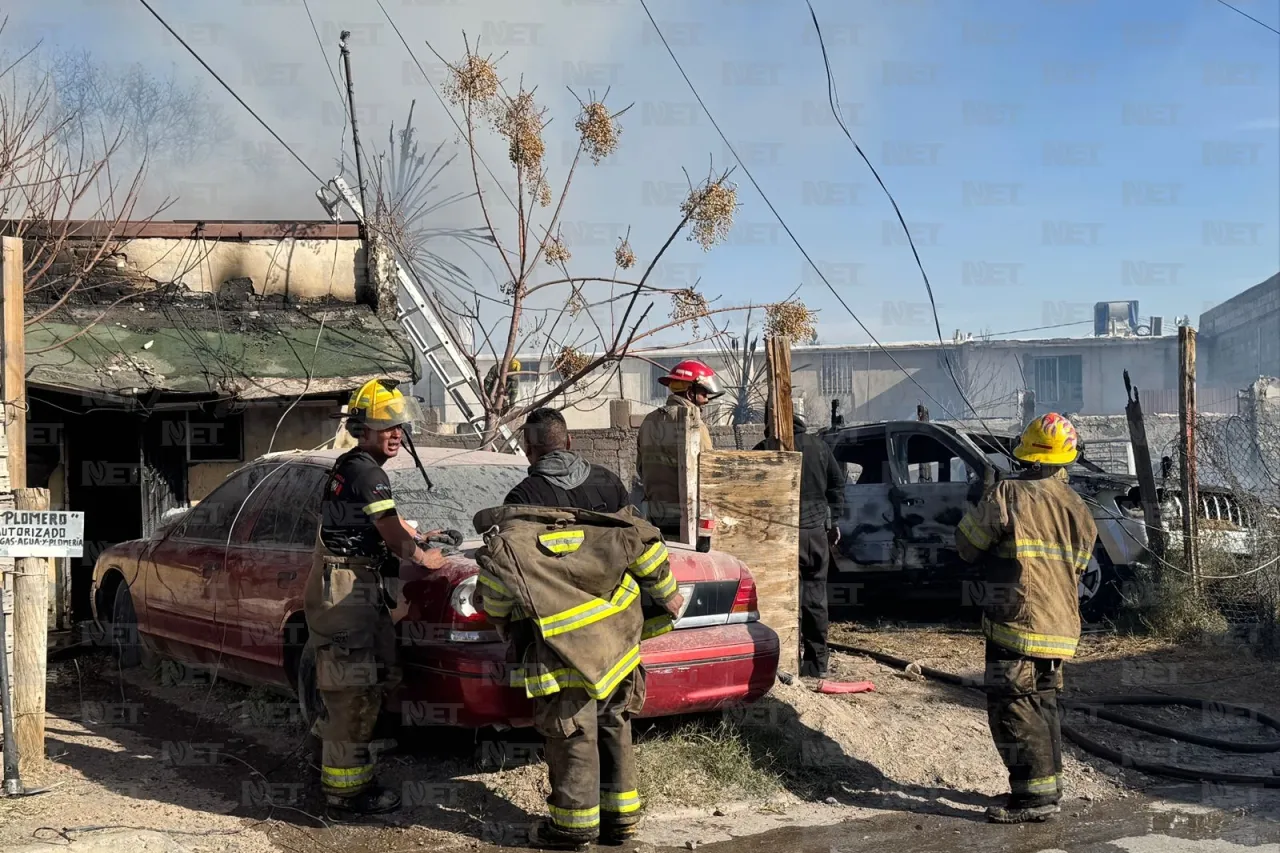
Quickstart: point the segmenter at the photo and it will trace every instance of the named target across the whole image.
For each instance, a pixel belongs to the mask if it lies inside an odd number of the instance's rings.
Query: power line
[[[895,198],[882,179],[878,171],[853,137],[844,121],[822,30],[810,0],[806,0],[818,37],[828,84],[829,103],[834,117],[841,129],[869,169],[890,202],[901,226],[906,234],[913,257],[923,279],[935,324],[935,328],[947,371],[962,400],[990,435],[991,431],[964,390],[955,372],[950,353],[944,342],[935,298],[930,281],[906,221]]]
[[[378,4],[397,36],[401,41],[425,81],[441,105],[456,129],[462,137],[468,138],[468,143],[479,161],[513,209],[518,209],[505,188],[469,139],[467,133],[454,116],[448,105],[435,87],[395,22],[381,1],[378,0]]]
[[[1071,327],[1090,324],[1093,321],[1078,321],[1074,322],[1054,324],[1006,331],[986,333],[992,336],[1016,334],[1028,332]]]
[[[164,19],[146,0],[138,0],[165,28],[223,87],[241,106],[245,108],[256,121],[302,165],[304,169],[322,185],[326,183],[286,141],[281,137],[236,93],[234,89],[219,76],[199,55]]]
[[[1220,4],[1254,22],[1280,36],[1280,31],[1273,27],[1248,14],[1240,9],[1222,0],[1217,0]]]
[[[746,176],[797,248],[838,302],[875,344],[906,377],[932,402],[953,418],[959,419],[949,408],[935,397],[903,366],[855,313],[828,280],[800,242],[744,163],[708,108],[673,51],[660,27],[648,7],[646,0],[640,0],[641,5],[664,46],[690,90],[728,150],[732,153]]]

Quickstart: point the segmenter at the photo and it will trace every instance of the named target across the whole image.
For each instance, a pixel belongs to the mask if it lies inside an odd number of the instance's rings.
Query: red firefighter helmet
[[[668,375],[658,378],[659,383],[670,388],[673,393],[682,393],[692,386],[700,387],[711,400],[721,396],[724,392],[713,370],[705,364],[696,360],[684,360],[673,367]]]

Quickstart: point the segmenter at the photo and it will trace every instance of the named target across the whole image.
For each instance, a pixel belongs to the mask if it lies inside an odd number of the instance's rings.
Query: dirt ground
[[[26,785],[52,785],[48,793],[0,802],[0,850],[38,841],[63,846],[75,838],[84,843],[118,829],[154,832],[145,850],[384,851],[478,850],[521,843],[524,825],[541,811],[547,788],[533,733],[509,732],[501,739],[454,730],[422,729],[398,733],[399,747],[383,757],[382,779],[402,792],[407,806],[399,815],[365,825],[334,825],[322,817],[301,722],[289,698],[221,682],[175,667],[120,672],[106,656],[94,655],[53,665],[50,676],[47,773]],[[908,678],[866,657],[835,653],[832,678],[874,681],[876,692],[843,696],[819,695],[803,684],[780,685],[758,704],[692,720],[663,721],[638,727],[639,758],[648,813],[638,850],[694,846],[784,827],[823,825],[892,811],[973,817],[1005,789],[1004,775],[988,733],[980,693]],[[1188,648],[1106,635],[1086,636],[1079,656],[1066,671],[1068,696],[1132,693],[1188,694],[1247,705],[1280,715],[1280,662],[1257,658],[1236,642]],[[832,642],[879,650],[951,673],[979,675],[983,640],[972,632],[943,628],[865,630],[833,625]],[[1072,721],[1096,738],[1142,758],[1259,774],[1280,771],[1280,753],[1245,755],[1204,750],[1072,715]],[[1070,748],[1065,765],[1066,808],[1075,814],[1167,784]],[[1146,714],[1169,725],[1241,740],[1274,740],[1277,736],[1255,722],[1225,719],[1219,714],[1175,708]],[[1197,795],[1203,803],[1227,798],[1232,809],[1273,808],[1272,791],[1201,787]]]

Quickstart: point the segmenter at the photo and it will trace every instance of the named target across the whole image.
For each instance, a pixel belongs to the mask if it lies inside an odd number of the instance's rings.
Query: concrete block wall
[[[572,447],[593,464],[601,465],[617,473],[624,483],[630,486],[635,476],[636,444],[638,429],[631,427],[613,427],[604,429],[571,430]],[[477,437],[466,435],[445,435],[433,433],[414,437],[419,444],[427,446],[463,449],[478,446]],[[709,427],[715,449],[726,450],[737,449],[734,428],[726,426]],[[765,437],[763,425],[746,425],[741,428],[742,449],[750,449]]]

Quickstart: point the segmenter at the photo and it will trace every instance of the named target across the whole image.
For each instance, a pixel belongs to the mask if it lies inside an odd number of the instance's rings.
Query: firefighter
[[[657,380],[671,391],[664,405],[647,414],[638,432],[636,471],[642,484],[648,518],[665,536],[679,537],[681,513],[679,471],[684,449],[680,441],[679,425],[686,412],[692,412],[701,437],[701,451],[713,449],[711,437],[701,417],[701,409],[710,401],[723,395],[723,390],[713,370],[701,361],[685,360],[676,365],[669,374]]]
[[[799,527],[800,621],[803,652],[801,666],[801,676],[826,678],[828,674],[827,634],[828,630],[827,570],[832,550],[839,541],[839,519],[843,515],[846,474],[825,441],[808,433],[806,420],[800,414],[793,414],[794,449],[802,454]],[[778,440],[769,438],[757,444],[754,450],[778,449]]]
[[[990,730],[1009,775],[1011,792],[1005,805],[987,809],[988,820],[999,823],[1040,822],[1059,812],[1062,792],[1061,727],[1057,697],[1063,685],[1062,662],[1075,654],[1081,627],[1078,605],[1078,581],[1089,564],[1097,533],[1089,509],[1068,484],[1067,466],[1077,459],[1079,442],[1073,425],[1061,415],[1052,412],[1028,423],[1013,454],[1025,466],[1015,477],[993,484],[959,524],[956,540],[960,557],[983,568],[983,631],[986,638],[985,686]]]
[[[516,359],[512,359],[509,365],[506,381],[505,395],[498,409],[500,415],[506,415],[514,407],[518,397],[519,387],[519,380],[517,375],[522,369],[521,362]],[[486,397],[492,394],[498,379],[499,367],[496,363],[487,373],[483,385],[483,389]]]
[[[615,513],[524,505],[506,505],[477,513],[474,524],[486,541],[477,555],[482,608],[502,636],[511,638],[518,652],[514,681],[534,702],[534,725],[544,737],[551,793],[547,800],[549,817],[535,822],[530,830],[530,843],[549,849],[583,849],[596,840],[619,845],[634,835],[641,813],[630,720],[645,704],[645,674],[639,658],[641,640],[669,631],[683,604],[660,532],[628,509]],[[657,603],[657,615],[646,619],[641,592]]]
[[[609,469],[589,463],[585,458],[571,450],[571,440],[565,419],[560,412],[550,408],[540,408],[529,415],[522,428],[526,453],[530,463],[528,477],[516,485],[505,498],[504,504],[547,506],[584,509],[600,512],[619,512],[629,504],[629,495],[621,480]]]
[[[311,571],[304,591],[304,609],[316,661],[316,684],[323,703],[323,714],[312,730],[321,740],[320,785],[329,809],[361,816],[391,811],[400,805],[398,794],[375,783],[375,758],[370,744],[385,692],[400,681],[395,659],[395,637],[390,611],[395,604],[382,581],[398,577],[401,558],[433,571],[446,564],[440,549],[423,547],[441,531],[420,535],[399,516],[388,476],[382,466],[399,452],[403,434],[420,415],[416,400],[402,395],[391,380],[371,380],[352,395],[348,407],[346,427],[358,445],[338,458],[326,483],[321,505],[321,523]]]

